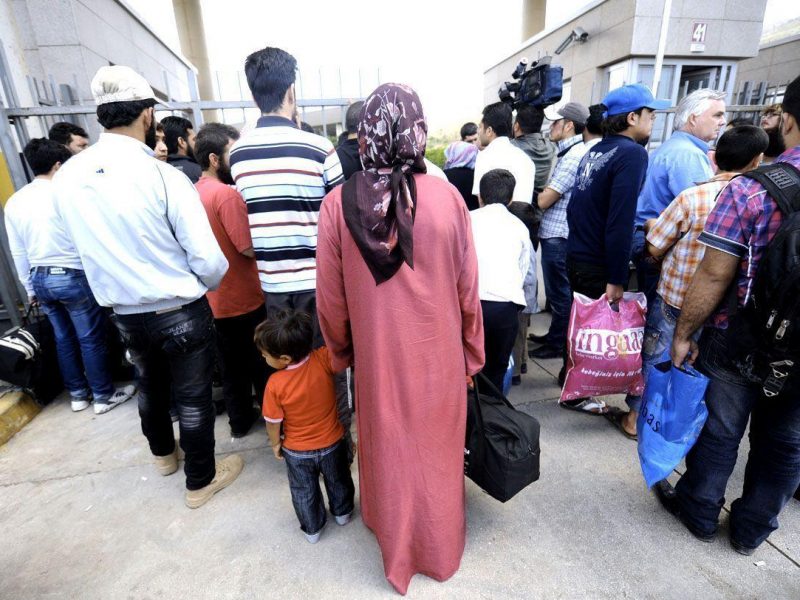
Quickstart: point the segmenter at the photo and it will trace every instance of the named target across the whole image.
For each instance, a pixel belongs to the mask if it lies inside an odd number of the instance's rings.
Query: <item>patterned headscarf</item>
[[[414,90],[402,84],[385,84],[380,86],[367,98],[362,109],[358,129],[359,152],[365,171],[354,173],[342,187],[342,200],[345,222],[377,284],[383,283],[394,275],[405,262],[413,269],[413,227],[417,201],[415,184],[412,173],[425,173],[424,155],[427,138],[427,127],[419,98]]]
[[[474,144],[463,141],[457,141],[452,143],[446,148],[444,153],[446,161],[444,169],[464,167],[474,169],[476,160],[478,153],[478,148]]]

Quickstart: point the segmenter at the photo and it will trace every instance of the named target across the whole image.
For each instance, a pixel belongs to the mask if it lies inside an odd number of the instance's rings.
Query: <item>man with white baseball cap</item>
[[[169,475],[178,469],[178,457],[169,411],[171,394],[178,407],[181,446],[185,453],[186,505],[196,509],[236,478],[244,466],[240,455],[231,455],[214,463],[214,409],[211,396],[211,376],[214,358],[213,317],[204,293],[217,287],[229,266],[213,234],[195,188],[181,172],[155,159],[146,141],[155,141],[154,94],[146,79],[127,66],[101,66],[91,83],[98,120],[105,129],[98,142],[66,163],[55,180],[56,207],[83,263],[88,281],[99,304],[113,309],[112,317],[140,374],[139,411],[142,429],[161,475]]]
[[[546,293],[551,306],[552,320],[547,334],[543,336],[534,336],[532,341],[544,344],[529,353],[530,358],[541,359],[555,358],[563,356],[572,297],[566,267],[566,251],[569,228],[567,222],[567,210],[581,159],[590,148],[599,141],[601,136],[592,134],[585,143],[584,137],[586,124],[589,117],[589,108],[577,102],[569,102],[551,112],[546,112],[547,118],[553,121],[550,128],[550,140],[556,143],[557,162],[547,185],[537,198],[538,207],[544,211],[539,233],[541,246],[541,262]]]

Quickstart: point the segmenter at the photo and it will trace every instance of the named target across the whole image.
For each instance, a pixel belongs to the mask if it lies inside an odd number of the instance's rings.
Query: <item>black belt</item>
[[[81,269],[76,269],[64,267],[48,266],[38,266],[31,269],[31,273],[44,273],[52,275],[59,275],[71,273],[81,273],[85,272]]]
[[[644,226],[642,225],[636,225],[633,232],[644,231]]]

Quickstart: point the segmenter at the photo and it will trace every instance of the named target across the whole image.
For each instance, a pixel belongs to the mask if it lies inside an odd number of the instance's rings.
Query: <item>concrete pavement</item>
[[[225,416],[217,419],[217,453],[241,452],[247,464],[239,480],[194,512],[183,505],[183,471],[166,478],[155,473],[133,401],[107,414],[72,413],[64,397],[48,407],[0,450],[0,598],[142,598],[389,598],[397,596],[384,578],[377,542],[358,517],[344,528],[329,522],[318,545],[309,545],[300,533],[292,508],[283,465],[271,457],[265,434],[259,429],[242,440],[231,440]],[[511,394],[513,403],[541,420],[542,478],[506,504],[498,503],[467,481],[467,544],[460,571],[445,584],[416,575],[409,588],[409,598],[762,598],[795,600],[800,597],[800,502],[792,500],[781,516],[781,527],[751,558],[738,555],[728,546],[725,511],[720,536],[714,544],[699,543],[659,506],[643,484],[634,443],[625,439],[604,419],[566,411],[556,406],[558,360],[529,364],[529,372]],[[730,482],[728,498],[734,499],[741,488],[743,459]],[[536,317],[533,329],[541,331],[544,317]]]

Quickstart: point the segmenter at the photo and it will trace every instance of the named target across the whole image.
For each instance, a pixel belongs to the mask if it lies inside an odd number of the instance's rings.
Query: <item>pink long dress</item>
[[[465,375],[478,373],[484,362],[482,317],[478,293],[478,271],[468,212],[458,191],[448,183],[428,175],[416,175],[417,209],[413,232],[414,270],[404,264],[391,279],[377,286],[344,221],[340,186],[325,197],[320,213],[317,254],[317,306],[321,327],[337,370],[355,364],[356,410],[361,513],[363,521],[375,534],[381,549],[386,577],[399,593],[405,594],[412,576],[418,572],[443,582],[458,570],[465,543],[465,502],[463,464],[466,412]]]

